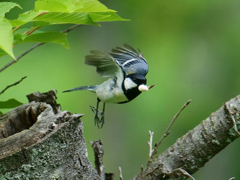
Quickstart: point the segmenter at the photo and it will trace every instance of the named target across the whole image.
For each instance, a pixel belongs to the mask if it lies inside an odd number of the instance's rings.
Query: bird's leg
[[[94,120],[96,126],[96,123],[99,128],[99,123],[101,122],[98,116],[99,111],[98,110],[99,104],[101,100],[98,98],[97,99],[97,103],[96,108],[90,106],[95,115]]]
[[[100,111],[101,117],[101,122],[100,120],[101,126],[102,129],[104,123],[104,119],[105,105],[105,101],[103,104],[103,109],[101,113]]]
[[[94,120],[96,126],[97,124],[98,128],[102,128],[104,123],[104,117],[105,107],[105,103],[103,103],[103,110],[101,111],[98,110],[99,104],[100,100],[101,101],[98,97],[97,99],[97,103],[96,108],[91,106],[90,105],[91,109],[95,115]],[[100,120],[99,116],[100,114],[101,118]]]

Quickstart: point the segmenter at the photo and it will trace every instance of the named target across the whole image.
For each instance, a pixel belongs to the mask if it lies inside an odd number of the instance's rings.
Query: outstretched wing
[[[96,68],[97,73],[101,76],[105,77],[109,77],[113,76],[120,70],[121,66],[112,56],[107,53],[100,51],[94,50],[90,52],[93,54],[85,56],[85,64],[95,66]]]
[[[148,67],[147,63],[142,54],[140,50],[138,52],[130,46],[128,45],[124,45],[124,47],[118,47],[112,50],[112,53],[107,53],[100,51],[91,51],[92,54],[85,57],[85,63],[89,65],[95,66],[97,68],[97,72],[100,76],[109,77],[116,75],[119,71],[123,70],[126,74],[139,73],[145,76],[146,75],[148,71]]]
[[[126,74],[130,74],[137,73],[141,74],[145,77],[148,72],[148,65],[146,60],[143,56],[142,52],[138,49],[138,51],[137,51],[130,46],[126,44],[124,44],[124,47],[118,47],[112,50],[113,53],[110,53],[110,55],[120,63]]]

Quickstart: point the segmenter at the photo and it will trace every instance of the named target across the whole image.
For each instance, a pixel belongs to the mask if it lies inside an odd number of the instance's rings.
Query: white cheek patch
[[[124,81],[124,85],[126,90],[136,87],[137,87],[137,84],[133,82],[130,78],[126,78]]]

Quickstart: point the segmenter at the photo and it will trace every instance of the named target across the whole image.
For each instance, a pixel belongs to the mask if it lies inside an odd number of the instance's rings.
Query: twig
[[[179,171],[184,175],[188,177],[193,180],[195,180],[195,178],[188,173],[188,172],[181,168],[178,168],[176,169],[172,172]]]
[[[238,134],[238,136],[240,136],[240,132],[238,130],[236,121],[230,109],[230,108],[226,102],[225,105],[224,103],[226,110],[227,108],[228,113],[231,117],[233,124],[234,125],[233,128],[236,134]]]
[[[67,33],[79,26],[82,26],[82,24],[78,24],[74,25],[60,32],[63,33]]]
[[[154,85],[148,86],[148,89],[150,89],[154,87],[156,85],[152,84]]]
[[[183,110],[184,108],[188,106],[191,101],[192,100],[188,100],[182,107],[179,111],[173,118],[166,130],[165,132],[161,138],[158,143],[156,143],[153,151],[151,156],[148,161],[148,165],[151,161],[152,162],[154,156],[157,152],[157,150],[159,146],[162,142],[164,138],[168,136],[170,132],[170,129],[175,121],[179,115]]]
[[[38,43],[36,44],[32,47],[16,58],[16,60],[13,60],[0,69],[0,73],[1,72],[10,66],[15,63],[21,58],[25,55],[27,54],[34,49],[46,43]],[[62,33],[66,33],[72,30],[77,27],[83,25],[81,24],[76,24],[78,25],[73,25],[73,26],[65,30],[61,31]]]
[[[42,27],[43,26],[38,26],[33,29],[31,29],[25,32],[24,34],[29,35],[31,34],[38,29]]]
[[[144,168],[142,164],[141,169],[141,178],[143,178],[143,174]]]
[[[0,95],[4,93],[7,89],[18,84],[24,79],[28,76],[26,76],[22,78],[18,81],[10,85],[9,85],[4,89],[0,92]]]
[[[103,159],[104,151],[102,145],[103,145],[101,140],[97,140],[99,141],[95,141],[93,142],[89,141],[89,142],[92,147],[94,152],[95,162],[95,169],[96,169],[98,173],[102,180],[105,175],[105,168],[103,164]]]
[[[1,72],[7,68],[11,65],[15,63],[21,58],[28,53],[37,47],[46,43],[38,43],[36,44],[32,47],[16,58],[16,60],[13,60],[7,64],[2,68],[0,69],[0,73]]]
[[[152,146],[152,141],[154,132],[152,132],[149,130],[150,141],[148,141],[149,149],[149,160],[151,156],[153,151]]]
[[[119,174],[120,180],[123,180],[122,171],[121,167],[119,167]]]

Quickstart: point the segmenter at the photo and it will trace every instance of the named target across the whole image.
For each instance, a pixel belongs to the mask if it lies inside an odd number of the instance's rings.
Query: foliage
[[[47,25],[60,24],[80,24],[95,25],[99,25],[98,22],[109,21],[118,21],[125,20],[118,16],[114,10],[109,9],[97,0],[36,0],[34,9],[28,11],[20,14],[18,18],[14,20],[10,20],[5,18],[5,14],[15,7],[22,8],[18,4],[11,2],[4,2],[0,3],[0,40],[0,47],[3,51],[0,51],[0,57],[7,54],[16,59],[13,52],[13,47],[17,44],[27,42],[48,42],[61,44],[65,47],[68,48],[67,38],[65,33],[55,32],[35,31],[40,28]],[[31,27],[27,29],[22,27],[28,23],[32,23]]]
[[[14,99],[10,99],[6,101],[0,101],[0,107],[1,109],[8,108],[13,108],[21,105],[22,103]]]
[[[52,43],[62,44],[65,48],[69,48],[67,38],[66,32],[52,31],[43,31],[38,29],[47,25],[62,24],[70,24],[93,25],[97,25],[99,26],[98,22],[111,21],[123,21],[123,19],[117,15],[115,10],[108,9],[108,8],[97,0],[37,0],[35,3],[34,9],[25,12],[19,15],[17,19],[11,20],[6,18],[5,14],[15,7],[21,8],[21,6],[13,2],[0,2],[0,56],[8,55],[12,57],[15,61],[17,60],[13,52],[13,47],[18,44],[23,43],[29,42]],[[3,102],[0,101],[0,108],[13,108],[20,105],[21,103],[14,99],[10,99],[10,100]],[[26,28],[26,24],[31,25]]]

